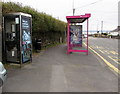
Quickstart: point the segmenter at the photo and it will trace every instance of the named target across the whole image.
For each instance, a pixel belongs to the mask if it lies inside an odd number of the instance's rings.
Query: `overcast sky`
[[[72,15],[72,10],[74,4],[74,7],[76,10],[75,15],[82,15],[86,13],[91,13],[90,23],[88,24],[90,24],[89,29],[92,30],[97,30],[98,27],[98,30],[101,30],[101,21],[103,21],[103,30],[112,30],[116,28],[117,28],[118,24],[118,4],[119,0],[6,0],[2,0],[4,1],[8,1],[19,2],[23,4],[23,5],[27,5],[32,7],[41,12],[45,12],[47,14],[51,15],[56,18],[66,22],[66,16],[68,16]],[[74,3],[73,5],[73,1],[74,1]]]

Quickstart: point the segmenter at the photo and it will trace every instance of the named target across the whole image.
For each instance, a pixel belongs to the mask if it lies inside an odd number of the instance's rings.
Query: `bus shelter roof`
[[[66,16],[67,21],[69,21],[69,23],[82,23],[87,19],[92,16],[90,15],[92,14],[84,14],[86,15],[73,16]]]

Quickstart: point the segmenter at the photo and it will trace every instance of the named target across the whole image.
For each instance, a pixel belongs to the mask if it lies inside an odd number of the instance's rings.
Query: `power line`
[[[73,1],[73,16],[75,14],[75,10],[80,8],[87,7],[91,5],[95,4],[101,1],[103,0],[99,0],[91,3],[90,4],[86,4],[86,5],[80,7],[74,8],[74,0]]]
[[[93,2],[89,4],[84,5],[80,7],[74,8],[76,9],[80,8],[87,7],[91,5],[95,4],[103,0],[99,0],[94,2]]]

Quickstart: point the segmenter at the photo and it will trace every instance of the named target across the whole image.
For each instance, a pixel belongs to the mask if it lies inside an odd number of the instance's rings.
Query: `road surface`
[[[103,38],[96,38],[90,37],[89,40],[89,46],[93,49],[98,53],[109,62],[111,63],[109,64],[111,64],[117,68],[119,67],[120,63],[119,61],[118,63],[118,39]]]

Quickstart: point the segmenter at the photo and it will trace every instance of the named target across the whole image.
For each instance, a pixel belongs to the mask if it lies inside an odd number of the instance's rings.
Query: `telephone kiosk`
[[[19,12],[20,13],[11,13],[4,15],[3,20],[3,60],[4,62],[8,62],[20,64],[30,61],[32,61],[32,37],[31,39],[32,35],[31,33],[32,31],[32,17],[31,15]]]

